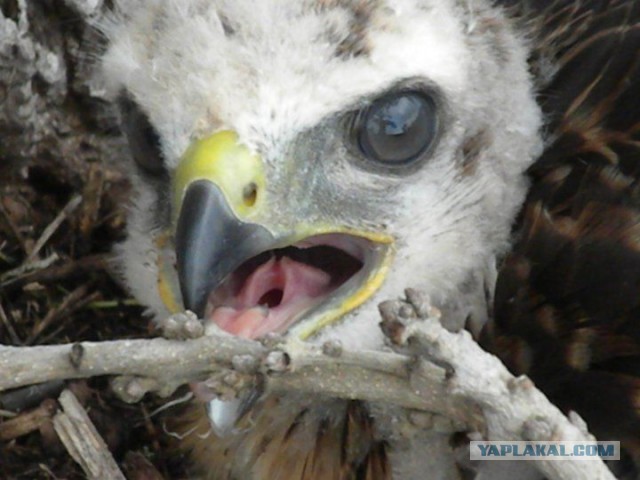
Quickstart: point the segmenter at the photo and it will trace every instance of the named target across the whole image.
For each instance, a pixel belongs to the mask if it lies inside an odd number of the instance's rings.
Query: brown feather
[[[390,480],[390,469],[386,452],[386,444],[377,439],[372,420],[362,402],[325,399],[324,402],[295,396],[284,398],[270,395],[241,419],[236,433],[224,438],[218,438],[210,431],[208,418],[202,405],[193,404],[174,428],[179,432],[191,432],[179,443],[179,448],[190,454],[199,474],[210,480],[317,480]]]
[[[532,53],[532,69],[540,73],[552,65],[549,76],[540,75],[540,101],[547,120],[547,146],[543,155],[530,169],[531,187],[515,231],[516,244],[500,270],[495,295],[495,319],[484,331],[483,341],[516,373],[529,375],[554,403],[566,410],[574,410],[581,414],[599,439],[619,440],[640,460],[640,305],[640,78],[640,2],[619,0],[541,2],[538,8],[546,9],[533,24],[538,30],[537,50]]]

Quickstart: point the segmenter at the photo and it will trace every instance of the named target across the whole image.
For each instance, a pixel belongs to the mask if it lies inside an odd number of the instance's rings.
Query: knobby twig
[[[455,333],[450,332],[443,328],[439,320],[439,313],[431,318],[428,299],[416,291],[407,290],[407,302],[386,302],[380,307],[384,317],[383,327],[395,342],[401,345],[411,344],[414,352],[423,353],[452,372],[447,386],[450,394],[472,400],[481,409],[486,428],[485,437],[490,440],[511,441],[594,441],[594,437],[588,433],[586,423],[574,412],[568,418],[540,392],[526,376],[514,377],[497,357],[486,352],[476,343],[469,332],[465,330]],[[582,479],[615,480],[614,476],[602,461],[557,461],[553,459],[540,458],[533,464],[550,479]],[[409,380],[417,391],[425,394],[430,387],[419,374],[419,369],[415,369]],[[414,311],[408,320],[402,312],[408,303]]]
[[[385,333],[402,346],[410,345],[411,355],[385,351],[345,351],[337,344],[317,346],[297,341],[262,343],[236,337],[217,331],[199,338],[182,341],[161,339],[117,341],[68,345],[28,347],[0,347],[0,391],[49,380],[117,374],[116,389],[126,400],[137,401],[147,390],[167,395],[184,383],[202,380],[230,369],[232,381],[220,388],[242,385],[237,376],[261,376],[266,389],[274,391],[291,391],[392,404],[406,408],[440,414],[483,434],[488,440],[592,440],[583,422],[574,414],[569,420],[525,377],[513,377],[497,358],[481,349],[466,331],[454,333],[445,330],[437,318],[427,318],[434,312],[416,302],[417,295],[412,291],[412,301],[381,306]],[[544,460],[533,463],[551,479],[614,479],[603,462],[571,460],[561,462]],[[412,321],[406,322],[407,305],[414,309]]]
[[[327,356],[320,348],[300,343],[286,344],[286,353],[281,345],[270,349],[257,342],[221,333],[186,341],[168,340],[161,338],[146,340],[126,340],[103,342],[88,342],[64,345],[28,347],[0,347],[0,391],[58,379],[83,378],[102,375],[119,375],[131,379],[120,393],[132,401],[137,401],[146,391],[155,391],[164,396],[171,394],[179,385],[194,381],[203,380],[224,368],[233,369],[237,366],[245,374],[264,373],[268,388],[278,391],[294,390],[347,398],[357,398],[375,401],[388,401],[405,407],[442,413],[467,422],[474,420],[466,411],[457,414],[455,405],[443,390],[444,370],[434,365],[423,373],[434,386],[433,394],[425,398],[416,395],[408,381],[408,371],[413,361],[411,357],[395,353],[374,351],[344,352],[338,357]],[[283,357],[287,359],[284,367],[275,364]]]

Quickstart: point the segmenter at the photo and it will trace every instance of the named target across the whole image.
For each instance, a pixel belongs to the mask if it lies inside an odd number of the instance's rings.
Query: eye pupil
[[[435,138],[437,129],[437,120],[434,101],[422,93],[412,92],[405,92],[386,96],[373,103],[365,112],[361,113],[361,121],[358,133],[358,142],[361,152],[369,159],[391,165],[403,165],[411,162],[421,156],[432,144]]]

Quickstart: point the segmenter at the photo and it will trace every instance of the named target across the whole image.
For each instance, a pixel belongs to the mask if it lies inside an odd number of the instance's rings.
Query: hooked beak
[[[286,333],[301,339],[309,337],[367,300],[382,284],[391,262],[393,241],[387,234],[355,230],[341,225],[311,224],[304,218],[282,218],[282,206],[270,205],[262,160],[239,143],[234,132],[219,132],[197,143],[189,149],[175,172],[173,189],[174,235],[177,274],[184,307],[193,311],[206,322],[212,322],[229,333],[250,338],[257,338],[271,332]],[[209,416],[216,432],[224,434],[248,407],[245,401],[225,402],[214,400],[208,404]],[[288,216],[296,217],[295,199],[286,199],[293,207]],[[256,396],[249,395],[251,406]]]
[[[232,212],[223,194],[215,184],[205,180],[198,180],[189,186],[185,195],[176,229],[175,240],[178,276],[185,307],[203,318],[209,293],[246,260],[260,252],[268,250],[275,240],[270,231],[258,224],[241,222]]]

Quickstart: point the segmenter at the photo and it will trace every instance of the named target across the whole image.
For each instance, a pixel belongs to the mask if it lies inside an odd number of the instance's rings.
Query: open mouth
[[[272,332],[281,333],[304,317],[311,316],[316,312],[329,310],[356,294],[369,280],[372,274],[380,267],[384,255],[380,245],[364,238],[346,234],[334,233],[309,237],[293,245],[266,251],[247,260],[223,280],[209,295],[204,317],[229,333],[248,338],[258,338]]]

